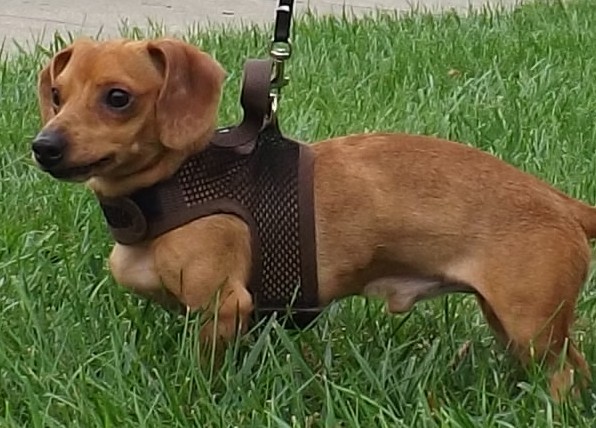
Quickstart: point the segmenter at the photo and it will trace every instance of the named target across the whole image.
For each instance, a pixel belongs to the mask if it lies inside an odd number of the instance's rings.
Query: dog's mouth
[[[64,168],[49,169],[45,171],[55,178],[60,180],[77,181],[84,181],[89,178],[93,171],[105,166],[113,160],[113,155],[103,157],[97,161],[88,164],[73,166],[74,167]]]

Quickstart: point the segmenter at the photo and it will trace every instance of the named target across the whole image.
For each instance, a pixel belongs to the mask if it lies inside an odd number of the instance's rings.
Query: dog
[[[544,359],[550,372],[550,391],[557,400],[576,387],[575,373],[589,382],[590,368],[570,337],[576,301],[589,272],[591,253],[589,240],[596,237],[596,209],[565,194],[489,154],[469,146],[433,137],[401,134],[373,133],[333,138],[313,144],[316,251],[319,301],[325,305],[347,296],[362,295],[384,298],[389,312],[404,313],[418,301],[453,291],[473,291],[486,320],[497,336],[524,364],[535,358]],[[33,156],[40,168],[59,180],[85,183],[98,195],[109,198],[125,195],[170,177],[188,157],[205,149],[215,129],[225,73],[218,61],[196,47],[172,38],[138,41],[121,39],[99,42],[81,38],[55,55],[39,74],[38,95],[43,127],[32,143]],[[108,262],[115,280],[134,292],[168,306],[177,306],[218,315],[200,330],[200,341],[224,344],[246,331],[254,304],[246,285],[251,267],[251,249],[248,225],[235,215],[219,214],[201,218],[139,245],[115,244]],[[214,304],[214,294],[221,293],[219,302]]]

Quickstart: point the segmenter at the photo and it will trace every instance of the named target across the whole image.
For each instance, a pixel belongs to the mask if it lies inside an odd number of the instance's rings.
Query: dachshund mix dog
[[[326,305],[342,297],[359,294],[384,298],[391,313],[407,312],[417,301],[452,291],[473,291],[488,322],[496,334],[523,363],[533,358],[543,359],[549,368],[551,393],[558,398],[575,386],[578,372],[584,381],[590,379],[590,368],[570,338],[576,300],[588,273],[591,254],[589,239],[596,238],[596,210],[490,155],[462,144],[424,136],[372,133],[334,138],[314,144],[314,186],[317,269],[320,303]],[[32,143],[33,155],[40,168],[58,179],[85,183],[97,194],[108,198],[125,195],[170,177],[188,157],[204,149],[213,135],[224,78],[222,67],[207,54],[186,43],[170,39],[143,41],[116,40],[101,42],[81,39],[56,54],[39,75],[39,99],[43,127]],[[248,225],[235,215],[219,214],[205,217],[137,245],[115,245],[108,261],[115,280],[133,291],[167,306],[175,305],[218,315],[200,331],[204,341],[226,342],[245,329],[254,306],[247,285],[251,265],[251,249]],[[217,305],[212,303],[217,292],[221,297]]]

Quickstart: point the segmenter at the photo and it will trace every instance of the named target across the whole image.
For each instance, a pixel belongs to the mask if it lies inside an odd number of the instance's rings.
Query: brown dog
[[[341,297],[360,294],[385,297],[390,312],[408,311],[417,300],[456,290],[474,291],[489,324],[524,362],[532,356],[544,357],[552,370],[551,389],[555,396],[572,386],[575,368],[589,379],[589,367],[569,339],[576,299],[589,270],[590,250],[588,239],[596,237],[596,210],[565,195],[546,184],[477,149],[435,138],[394,134],[367,134],[336,138],[315,144],[315,214],[320,302],[327,304]],[[82,39],[58,53],[39,75],[39,98],[44,127],[33,143],[34,156],[42,168],[59,179],[86,182],[93,191],[104,196],[121,196],[171,176],[188,156],[206,147],[214,129],[224,74],[222,68],[208,55],[187,44],[174,40],[94,42]],[[246,287],[251,261],[248,226],[235,215],[213,215],[193,222],[138,246],[115,245],[109,263],[116,280],[134,291],[167,304],[181,304],[192,310],[217,311],[217,325],[206,325],[201,337],[208,342],[214,327],[225,341],[235,336],[237,320],[245,328],[254,304]],[[222,295],[217,309],[211,303],[219,289]]]

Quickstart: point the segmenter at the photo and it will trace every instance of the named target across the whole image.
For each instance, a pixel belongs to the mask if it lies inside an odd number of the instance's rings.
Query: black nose
[[[66,144],[64,136],[57,131],[50,130],[52,131],[43,131],[38,134],[32,143],[32,149],[36,161],[44,168],[51,168],[59,164],[63,157]]]

